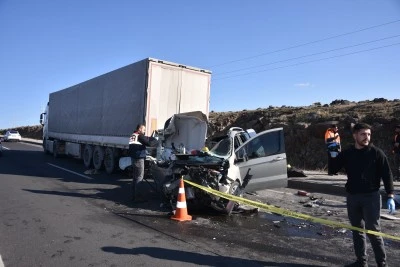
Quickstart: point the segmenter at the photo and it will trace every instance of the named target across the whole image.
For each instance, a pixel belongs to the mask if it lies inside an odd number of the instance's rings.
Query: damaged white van
[[[178,193],[179,181],[182,176],[186,180],[226,193],[239,195],[244,191],[253,191],[276,187],[286,187],[288,182],[286,157],[284,139],[283,128],[270,129],[257,134],[252,130],[244,130],[238,127],[231,128],[209,151],[203,149],[205,144],[207,131],[207,118],[202,112],[192,112],[190,113],[176,114],[167,121],[160,137],[160,145],[157,149],[157,159],[156,164],[152,164],[151,171],[154,178],[161,182],[160,186],[164,198],[174,206]],[[186,199],[189,207],[193,205],[210,206],[218,210],[231,212],[231,208],[227,208],[228,201],[197,188],[185,184]]]

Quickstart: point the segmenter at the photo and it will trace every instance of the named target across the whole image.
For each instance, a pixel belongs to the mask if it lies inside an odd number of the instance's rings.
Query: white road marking
[[[1,255],[0,256],[0,267],[4,267],[4,264],[2,260]]]
[[[24,143],[24,144],[37,147],[42,147],[42,145],[40,144],[26,143]],[[3,145],[2,147],[4,148],[2,149],[9,150],[11,149]]]
[[[42,144],[37,144],[25,142],[23,142],[24,144],[37,147],[42,147]]]
[[[92,179],[94,178],[84,175],[83,175],[79,173],[69,170],[53,164],[49,163],[48,163],[49,165],[62,170],[66,171],[71,173],[82,177],[86,179]]]

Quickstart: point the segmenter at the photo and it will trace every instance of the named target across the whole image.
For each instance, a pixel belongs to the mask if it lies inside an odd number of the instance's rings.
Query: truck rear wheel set
[[[55,141],[53,143],[53,157],[56,158],[58,157],[58,143],[59,142]]]
[[[107,173],[107,174],[111,174],[114,170],[116,165],[116,162],[117,154],[115,149],[108,147],[104,150],[104,166]]]
[[[86,168],[90,168],[92,166],[93,152],[93,146],[91,145],[85,145],[83,152],[83,156],[82,156],[84,164]]]
[[[115,149],[110,147],[106,147],[89,145],[85,145],[83,151],[82,156],[84,164],[86,168],[90,168],[93,166],[96,170],[100,170],[104,167],[107,174],[113,173],[116,167],[116,159],[118,155],[118,151]]]
[[[104,148],[100,146],[95,146],[94,150],[93,151],[93,165],[96,170],[100,170],[101,169],[103,165],[104,155]]]

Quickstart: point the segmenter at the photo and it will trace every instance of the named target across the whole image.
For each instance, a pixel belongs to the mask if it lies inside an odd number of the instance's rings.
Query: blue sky
[[[0,107],[0,129],[38,124],[39,116],[47,103],[49,93],[65,88],[145,58],[151,57],[211,70],[212,74],[210,111],[234,111],[272,106],[307,106],[317,102],[328,104],[337,98],[353,101],[370,100],[381,97],[392,100],[400,97],[400,0],[348,0],[322,1],[318,0],[182,1],[133,1],[127,0],[105,1],[0,0],[0,87],[2,103]]]

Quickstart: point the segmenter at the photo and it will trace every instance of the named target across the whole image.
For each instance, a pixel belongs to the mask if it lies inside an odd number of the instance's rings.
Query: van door
[[[246,175],[251,175],[251,180],[244,190],[249,191],[254,191],[268,188],[287,187],[288,180],[287,173],[287,164],[284,141],[283,128],[277,128],[262,132],[249,140],[236,150],[236,164],[239,168],[242,181]]]

